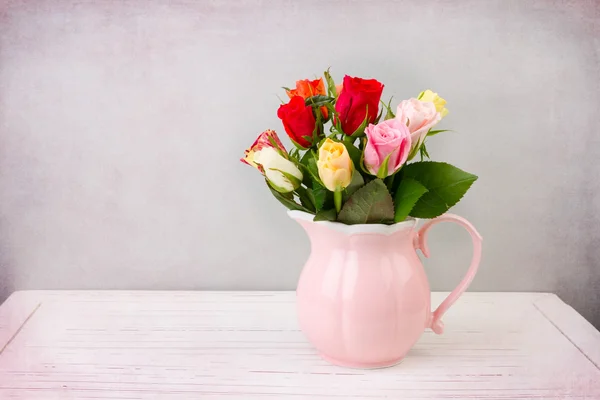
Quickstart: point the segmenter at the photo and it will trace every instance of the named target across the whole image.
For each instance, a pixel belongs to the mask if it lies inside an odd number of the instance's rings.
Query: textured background
[[[376,78],[385,83],[384,98],[406,99],[429,87],[446,97],[450,113],[440,126],[457,132],[438,135],[429,145],[430,155],[481,176],[469,193],[453,211],[473,221],[484,237],[484,259],[471,291],[554,291],[599,327],[600,323],[600,186],[599,81],[600,5],[593,1],[441,1],[354,1],[136,2],[3,1],[0,22],[0,300],[16,289],[40,288],[173,289],[293,289],[310,247],[304,233],[274,200],[255,171],[237,161],[243,151],[265,127],[283,131],[275,112],[284,86],[292,86],[296,79],[315,76],[330,66],[337,81],[345,74]],[[433,258],[425,263],[434,289],[451,290],[464,272],[471,254],[467,235],[457,227],[442,225],[431,234]]]

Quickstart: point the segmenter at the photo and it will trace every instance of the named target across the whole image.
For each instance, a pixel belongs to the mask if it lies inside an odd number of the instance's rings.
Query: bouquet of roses
[[[461,199],[478,177],[446,163],[426,161],[429,157],[426,147],[426,139],[447,130],[433,129],[448,112],[445,100],[430,90],[423,91],[415,98],[401,101],[394,111],[391,106],[391,98],[386,104],[381,99],[384,85],[376,80],[345,76],[341,85],[336,85],[327,69],[323,79],[297,81],[295,89],[284,88],[290,100],[279,107],[277,114],[295,148],[288,152],[272,129],[264,131],[246,152],[241,161],[254,167],[262,173],[272,194],[287,208],[314,214],[314,220],[336,221],[347,224],[390,224],[403,221],[409,216],[419,218],[434,218],[444,213]],[[421,161],[411,162],[418,154]]]

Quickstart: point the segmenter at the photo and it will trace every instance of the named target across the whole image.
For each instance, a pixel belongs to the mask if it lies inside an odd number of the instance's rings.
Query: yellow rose
[[[445,117],[448,113],[448,111],[445,107],[446,103],[446,100],[442,98],[436,93],[429,90],[424,91],[419,94],[418,100],[425,102],[431,102],[435,104],[436,111],[440,113],[441,117]]]
[[[351,182],[354,169],[353,163],[346,148],[342,143],[336,142],[328,138],[324,142],[319,149],[317,163],[319,176],[323,183],[327,189],[334,192],[339,191],[347,187]]]

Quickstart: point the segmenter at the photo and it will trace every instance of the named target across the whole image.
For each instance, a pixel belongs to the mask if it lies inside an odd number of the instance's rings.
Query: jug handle
[[[448,309],[449,309],[468,287],[477,272],[481,257],[482,247],[482,238],[473,225],[463,218],[459,216],[451,214],[444,214],[425,223],[416,235],[413,242],[415,249],[420,249],[426,258],[430,255],[426,240],[429,229],[434,225],[441,222],[453,222],[463,227],[467,230],[471,237],[473,245],[473,253],[470,266],[466,274],[458,285],[446,298],[430,316],[427,327],[431,329],[437,334],[443,333],[444,326],[441,318]]]

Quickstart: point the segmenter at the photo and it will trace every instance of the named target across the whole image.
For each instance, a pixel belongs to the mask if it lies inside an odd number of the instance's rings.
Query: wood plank
[[[466,293],[445,317],[446,332],[440,337],[427,330],[400,366],[378,370],[359,370],[336,367],[323,361],[305,340],[297,326],[294,292],[168,292],[38,291],[25,294],[44,303],[0,356],[0,398],[27,400],[79,399],[211,399],[215,398],[256,399],[323,399],[327,398],[360,399],[400,398],[407,399],[521,399],[526,398],[569,399],[600,398],[600,371],[536,304],[554,296],[540,293]],[[433,293],[433,304],[441,302],[446,293]]]

